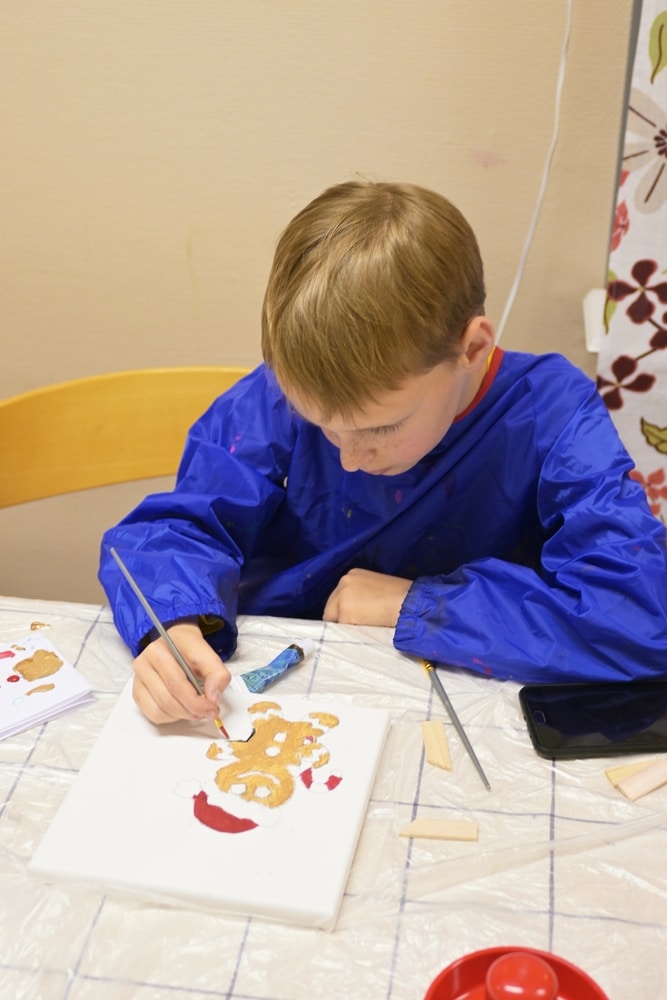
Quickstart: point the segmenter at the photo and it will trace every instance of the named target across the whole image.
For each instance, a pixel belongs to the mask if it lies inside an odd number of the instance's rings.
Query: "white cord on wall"
[[[554,121],[551,140],[544,165],[541,183],[535,207],[524,245],[515,277],[497,329],[497,339],[499,341],[515,299],[518,288],[522,279],[529,250],[532,243],[544,199],[559,131],[561,107],[561,98],[566,69],[572,21],[573,0],[566,0],[566,17],[556,89],[554,117]]]

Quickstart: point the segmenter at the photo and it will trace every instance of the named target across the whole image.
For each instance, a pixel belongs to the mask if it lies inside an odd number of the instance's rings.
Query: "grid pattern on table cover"
[[[326,694],[333,700],[390,708],[393,720],[335,932],[331,933],[231,917],[108,894],[96,886],[42,885],[25,867],[99,732],[130,671],[130,656],[115,632],[108,608],[0,598],[0,639],[14,641],[42,622],[52,642],[94,684],[96,703],[0,743],[0,996],[9,1000],[192,1000],[301,1000],[306,997],[418,1000],[439,970],[464,954],[484,947],[521,946],[549,950],[584,968],[614,1000],[636,997],[667,998],[667,787],[633,804],[610,786],[601,760],[552,764],[532,752],[517,700],[518,685],[450,670],[440,674],[493,787],[487,793],[418,663],[393,651],[390,630],[275,619],[241,619],[240,646],[230,666],[235,673],[264,664],[293,639],[312,637],[317,652],[272,691]],[[481,833],[477,843],[413,841],[397,834],[415,816],[477,819]],[[424,759],[420,720],[444,717],[453,764],[451,773],[432,767]]]

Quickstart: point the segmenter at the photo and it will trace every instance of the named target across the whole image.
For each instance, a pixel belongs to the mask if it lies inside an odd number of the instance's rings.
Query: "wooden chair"
[[[120,372],[78,379],[40,388],[0,401],[0,508],[95,487],[175,474],[188,430],[210,403],[245,374],[248,369],[212,366],[150,369]]]

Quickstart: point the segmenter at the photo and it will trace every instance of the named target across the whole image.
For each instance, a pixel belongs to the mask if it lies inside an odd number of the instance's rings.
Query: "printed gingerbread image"
[[[0,650],[0,659],[11,660],[9,672],[4,679],[8,684],[17,684],[21,679],[29,683],[52,676],[58,672],[63,665],[63,660],[54,650],[47,648],[36,648],[30,656],[20,656],[27,651],[25,645],[13,644]],[[26,690],[24,695],[31,695],[37,693],[44,693],[52,690],[56,687],[52,681]],[[19,695],[18,699],[14,699],[16,704],[23,700],[23,695]]]
[[[63,661],[54,651],[46,649],[37,649],[31,656],[20,661],[15,668],[17,672],[21,674],[26,681],[32,681],[50,676],[56,673],[63,666]]]
[[[0,739],[45,722],[69,709],[84,703],[92,697],[90,685],[44,635],[30,634],[20,640],[0,645]],[[31,626],[32,632],[40,632],[44,626],[39,623],[33,623],[38,629]]]

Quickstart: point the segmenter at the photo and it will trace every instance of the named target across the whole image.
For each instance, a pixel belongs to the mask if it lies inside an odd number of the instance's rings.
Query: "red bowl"
[[[538,957],[554,971],[558,981],[558,988],[554,1000],[608,1000],[607,996],[587,974],[571,963],[549,952],[519,947],[497,947],[478,951],[462,957],[443,970],[430,985],[424,1000],[491,1000],[491,995],[487,990],[487,974],[495,961],[510,954]],[[547,997],[549,993],[541,993],[528,981],[532,977],[526,976],[525,988],[518,982],[511,984],[515,990],[510,994],[518,999],[532,1000],[541,996]],[[543,968],[539,962],[534,964]]]

